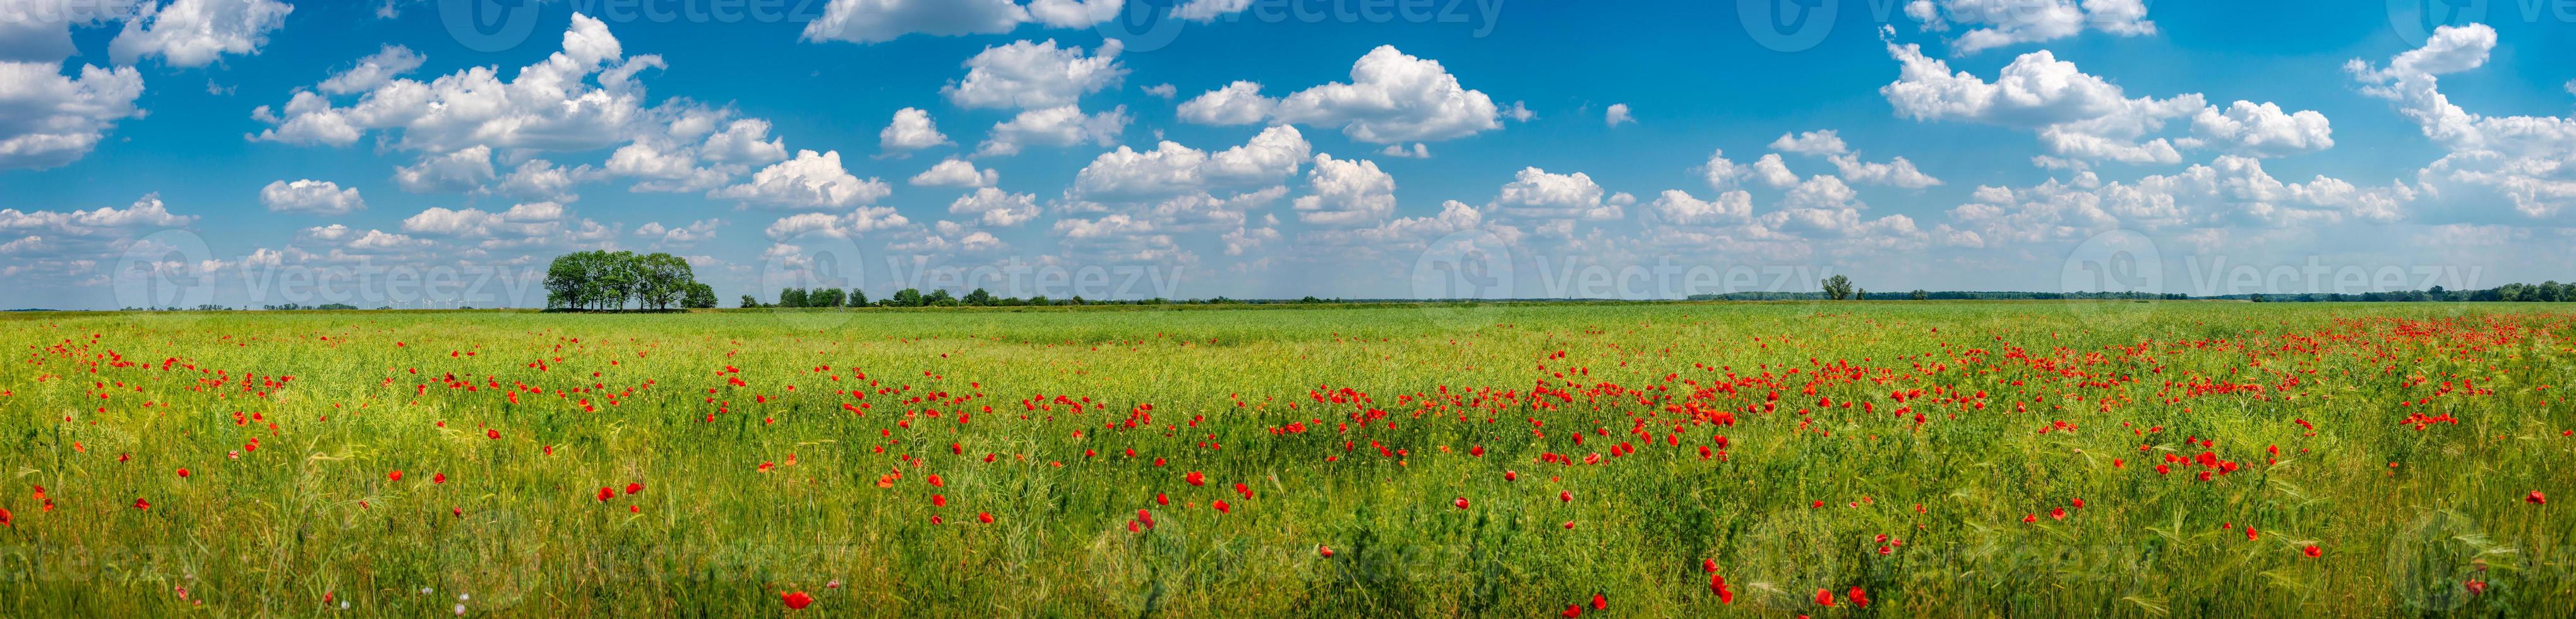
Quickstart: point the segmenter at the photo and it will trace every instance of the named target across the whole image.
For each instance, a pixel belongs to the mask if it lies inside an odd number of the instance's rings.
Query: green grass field
[[[0,318],[11,359],[0,372],[1,502],[0,616],[1303,616],[1606,616],[2576,616],[2576,521],[2541,499],[2576,498],[2576,317],[2553,305],[1934,302],[1137,310],[735,312],[659,315],[385,312],[14,315]]]

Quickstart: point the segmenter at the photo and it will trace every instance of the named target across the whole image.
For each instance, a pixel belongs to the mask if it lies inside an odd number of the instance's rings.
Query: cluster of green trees
[[[678,308],[714,308],[718,304],[711,287],[695,280],[693,270],[685,260],[665,253],[639,255],[629,251],[588,251],[559,256],[550,264],[545,281],[548,309],[610,311],[630,309],[663,310]]]

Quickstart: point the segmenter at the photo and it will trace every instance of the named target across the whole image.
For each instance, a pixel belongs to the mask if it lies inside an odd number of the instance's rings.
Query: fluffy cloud
[[[1277,106],[1277,102],[1260,94],[1262,87],[1259,83],[1248,81],[1236,81],[1221,89],[1209,92],[1184,103],[1178,107],[1178,117],[1185,122],[1212,125],[1234,125],[1257,124],[1271,116]]]
[[[949,206],[949,213],[975,217],[977,222],[983,225],[997,227],[1015,227],[1033,220],[1041,213],[1033,194],[1012,194],[990,187],[984,187],[973,193],[960,197]]]
[[[1125,147],[1100,155],[1078,173],[1068,195],[1086,200],[1121,201],[1161,199],[1211,191],[1277,184],[1295,173],[1313,148],[1294,127],[1276,126],[1264,130],[1243,145],[1212,153],[1165,141],[1152,151],[1138,151]]]
[[[397,168],[393,179],[402,190],[412,193],[459,193],[477,190],[497,176],[491,160],[491,148],[482,146],[475,146],[444,155],[425,156],[415,165]]]
[[[1607,126],[1616,127],[1625,124],[1633,124],[1635,121],[1630,108],[1626,103],[1610,105],[1607,109],[1605,118]]]
[[[988,169],[977,169],[973,164],[963,160],[951,158],[943,161],[909,180],[910,185],[937,187],[990,187],[998,183],[998,172]]]
[[[2208,106],[2200,93],[2189,93],[2170,98],[2128,97],[2122,88],[2102,78],[2081,72],[2073,63],[2058,60],[2046,50],[2024,54],[2002,69],[1993,83],[1964,72],[1952,73],[1945,62],[1924,56],[1917,45],[1890,42],[1886,49],[1903,66],[1899,80],[1879,89],[1900,116],[1922,121],[1965,121],[2036,131],[2052,154],[2087,160],[2169,164],[2181,162],[2180,148],[2209,144],[2248,154],[2284,154],[2317,150],[2332,145],[2326,118],[2312,110],[2285,115],[2274,105],[2239,102],[2224,111]],[[2151,136],[2163,131],[2169,121],[2192,117],[2200,139],[2175,140]]]
[[[2222,229],[2246,226],[2297,228],[2346,222],[2391,223],[2404,218],[2406,204],[2418,197],[2415,191],[2401,184],[2369,188],[2321,175],[2303,183],[2284,182],[2267,173],[2258,159],[2227,154],[2206,165],[2194,165],[2180,172],[2094,186],[2051,181],[2028,188],[1979,187],[1972,201],[1951,210],[1951,218],[1989,248],[2018,243],[2072,240],[2090,232],[2125,227],[2147,230]]]
[[[762,119],[737,119],[726,125],[726,129],[708,136],[700,148],[700,156],[706,161],[724,164],[762,165],[786,159],[787,153],[782,139],[769,137],[771,126],[769,121]]]
[[[836,150],[819,154],[801,150],[795,158],[773,165],[755,174],[748,182],[712,191],[708,197],[737,200],[747,203],[799,209],[828,209],[870,204],[891,194],[891,186],[877,179],[862,180],[847,172]]]
[[[1713,201],[1702,201],[1681,190],[1666,190],[1645,209],[1654,222],[1683,225],[1709,225],[1741,223],[1751,218],[1751,194],[1741,190],[1723,192]]]
[[[1950,42],[1954,53],[1964,55],[2011,44],[2041,42],[2074,36],[2088,29],[2123,36],[2140,36],[2156,33],[2155,23],[2146,20],[2146,0],[1913,0],[1904,8],[1908,16],[1922,22],[1925,31],[1949,31],[1955,27],[1967,29]]]
[[[171,214],[157,195],[147,195],[123,209],[104,207],[98,209],[73,211],[68,213],[53,211],[22,211],[15,209],[0,209],[0,232],[13,233],[41,232],[65,236],[90,237],[119,234],[125,230],[155,227],[165,228],[185,226],[194,222],[198,217]]]
[[[950,143],[949,138],[938,130],[928,112],[920,109],[907,107],[896,112],[889,125],[880,132],[881,149],[891,152],[920,150]]]
[[[707,219],[693,222],[684,226],[668,227],[658,222],[649,222],[638,227],[634,233],[637,237],[647,239],[659,246],[672,247],[684,247],[715,238],[716,228],[722,225],[724,221],[717,219]]]
[[[944,87],[941,92],[954,104],[969,108],[1004,108],[1037,109],[1075,105],[1083,95],[1097,92],[1119,82],[1129,71],[1115,61],[1123,46],[1117,39],[1109,39],[1094,55],[1086,56],[1082,47],[1059,47],[1052,39],[1039,44],[1024,40],[1000,46],[989,47],[964,63],[970,69],[964,79]]]
[[[976,153],[983,156],[1005,156],[1019,154],[1027,145],[1065,147],[1088,142],[1103,146],[1114,143],[1130,121],[1125,106],[1097,114],[1086,115],[1073,105],[1054,108],[1024,111],[1011,120],[995,125]]]
[[[281,117],[264,106],[254,111],[254,118],[279,126],[259,135],[260,140],[347,145],[368,129],[401,129],[398,148],[446,154],[477,145],[505,149],[573,151],[596,149],[633,139],[638,122],[646,120],[641,87],[632,80],[638,71],[663,66],[659,56],[624,57],[619,43],[600,20],[577,14],[562,38],[562,50],[520,70],[516,78],[503,82],[492,67],[474,67],[427,82],[395,78],[365,92],[353,106],[334,107],[318,93],[299,92]]]
[[[1338,128],[1355,140],[1384,144],[1455,139],[1499,128],[1501,113],[1489,96],[1479,91],[1465,89],[1439,62],[1406,55],[1393,46],[1380,46],[1354,63],[1350,83],[1330,83],[1276,99],[1261,95],[1262,84],[1241,80],[1183,103],[1178,113],[1185,122],[1215,125],[1257,124],[1266,120]],[[1624,104],[1614,116],[1614,126],[1625,117]],[[1525,107],[1515,106],[1516,119],[1528,115]]]
[[[1770,187],[1784,188],[1796,185],[1800,182],[1799,176],[1787,168],[1783,159],[1777,153],[1766,154],[1753,164],[1751,175]],[[1718,189],[1726,189],[1721,185]]]
[[[1918,170],[1912,162],[1901,156],[1884,163],[1864,162],[1855,154],[1842,154],[1829,158],[1842,177],[1856,183],[1893,186],[1908,189],[1918,189],[1942,185],[1942,181]]]
[[[531,159],[520,164],[493,188],[498,194],[530,200],[564,202],[578,201],[579,197],[574,191],[575,186],[601,177],[601,172],[587,165],[564,167],[542,159]]]
[[[1374,162],[1363,160],[1339,160],[1327,155],[1316,155],[1308,180],[1309,195],[1297,199],[1292,205],[1300,221],[1313,225],[1333,227],[1369,226],[1379,223],[1393,213],[1396,203],[1394,195],[1396,184],[1392,176],[1380,170]]]
[[[1713,152],[1704,164],[1695,169],[1713,189],[1722,192],[1733,190],[1737,187],[1740,179],[1749,174],[1748,170],[1725,157],[1723,150],[1719,149]]]
[[[2251,156],[2273,157],[2322,151],[2334,146],[2329,119],[2316,111],[2301,111],[2294,114],[2286,113],[2275,104],[2235,101],[2225,112],[2213,107],[2204,109],[2193,118],[2194,135],[2231,152]]]
[[[203,67],[225,54],[256,54],[270,33],[283,27],[286,16],[294,10],[291,6],[271,0],[173,0],[167,4],[144,2],[136,15],[126,20],[123,31],[110,43],[109,52],[116,63],[129,66],[145,56],[159,56],[174,67]]]
[[[772,125],[764,119],[734,117],[734,111],[675,98],[649,108],[638,74],[665,66],[659,55],[628,56],[602,21],[575,13],[561,39],[561,49],[504,81],[495,67],[474,67],[425,81],[401,77],[418,68],[424,59],[408,49],[388,46],[310,89],[298,89],[283,108],[258,107],[252,117],[271,126],[253,139],[312,145],[351,146],[372,130],[397,134],[383,146],[421,153],[421,164],[396,170],[405,191],[466,191],[493,180],[488,159],[497,155],[520,166],[498,191],[529,199],[570,201],[578,184],[614,177],[634,178],[634,191],[697,193],[723,187],[735,177],[787,156],[785,140],[770,135]],[[602,166],[528,165],[538,153],[592,151],[617,147]],[[355,97],[346,107],[335,103],[333,97]]]
[[[808,24],[801,36],[806,41],[840,41],[866,44],[888,41],[913,33],[941,36],[1006,33],[1026,22],[1061,28],[1085,28],[1116,18],[1124,8],[1125,0],[1033,0],[1023,3],[1006,0],[830,0],[822,17]]]
[[[0,111],[0,160],[0,168],[53,168],[84,158],[118,120],[144,115],[134,104],[144,88],[139,73],[133,68],[107,69],[85,65],[77,78],[63,76],[54,63],[0,62]]]
[[[1922,121],[1964,121],[2035,130],[2052,152],[2062,155],[2136,163],[2176,163],[2181,157],[2169,139],[2138,140],[2162,129],[2168,120],[2190,116],[2206,107],[2202,95],[2190,94],[2168,99],[2128,98],[2120,87],[2101,78],[2081,72],[2073,63],[2061,61],[2045,50],[2024,54],[2002,69],[1997,79],[1991,83],[1964,72],[1952,73],[1945,62],[1923,56],[1918,45],[1889,43],[1888,50],[1903,66],[1900,79],[1879,90],[1901,116]]]
[[[809,234],[837,238],[845,238],[867,235],[871,233],[909,229],[915,228],[910,220],[889,207],[861,207],[848,214],[839,216],[823,213],[802,213],[782,218],[774,222],[764,232],[772,241],[781,241]]]
[[[1392,46],[1380,46],[1360,59],[1353,66],[1350,83],[1333,83],[1298,92],[1278,101],[1274,115],[1281,121],[1338,128],[1355,140],[1376,143],[1450,140],[1500,128],[1498,108],[1486,93],[1467,89],[1437,61],[1407,55]]]
[[[366,209],[358,188],[343,189],[333,182],[309,180],[275,181],[263,188],[260,195],[262,203],[272,212],[302,212],[320,215],[342,215]]]
[[[1768,145],[1770,149],[1777,151],[1816,156],[1840,155],[1850,152],[1847,144],[1840,138],[1836,130],[1821,130],[1794,134],[1784,134]]]
[[[1835,165],[1843,178],[1856,183],[1885,185],[1914,189],[1942,185],[1941,181],[1922,172],[1910,161],[1901,156],[1884,163],[1864,162],[1833,129],[1792,134],[1784,134],[1768,145],[1772,150],[1815,156],[1823,156]],[[1795,175],[1788,172],[1784,164],[1775,159],[1767,158],[1759,166],[1758,172],[1767,183],[1777,187],[1797,183]]]
[[[2346,66],[2368,95],[2392,101],[2403,115],[2417,123],[2424,135],[2449,152],[2418,172],[2418,183],[2432,199],[2473,209],[2484,204],[2509,201],[2520,215],[2532,218],[2555,217],[2576,203],[2576,155],[2576,119],[2546,116],[2489,116],[2466,111],[2440,90],[2438,76],[2481,68],[2498,42],[2495,30],[2481,23],[2463,26],[2438,28],[2422,47],[2398,54],[2383,69],[2355,59]]]
[[[1189,0],[1172,9],[1171,17],[1204,23],[1213,21],[1220,17],[1244,11],[1251,6],[1254,0]]]
[[[1389,157],[1425,159],[1430,158],[1431,154],[1426,144],[1420,143],[1414,143],[1410,147],[1400,144],[1391,144],[1379,151],[1380,155]]]
[[[378,53],[362,59],[353,67],[335,74],[315,87],[321,92],[332,95],[347,95],[367,92],[384,86],[396,78],[418,69],[425,61],[424,57],[406,47],[386,44]]]
[[[1520,171],[1513,182],[1505,184],[1489,209],[1501,216],[1557,222],[1576,220],[1616,220],[1624,217],[1623,207],[1635,200],[1623,194],[1605,201],[1605,190],[1584,173],[1552,174],[1533,166]]]

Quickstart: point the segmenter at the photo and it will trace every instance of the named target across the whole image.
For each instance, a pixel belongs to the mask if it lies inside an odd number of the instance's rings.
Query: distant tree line
[[[715,308],[718,302],[710,286],[696,281],[691,266],[683,259],[664,253],[640,255],[627,251],[588,251],[559,256],[550,264],[544,284],[548,294],[546,307],[551,310],[577,310],[610,311],[630,309],[661,310],[680,308]]]
[[[2563,284],[2552,280],[2539,284],[2510,284],[2485,290],[2449,290],[2437,285],[2428,290],[2412,291],[2371,292],[2351,294],[2333,293],[2290,294],[2269,295],[2263,294],[2233,295],[2219,298],[2249,300],[2255,302],[2576,302],[2576,284]]]
[[[741,296],[737,307],[745,308],[988,307],[1072,306],[1097,305],[1215,305],[1238,304],[1318,304],[1343,302],[1310,296],[1295,301],[1267,300],[1246,301],[1220,297],[1205,299],[1174,300],[1159,298],[1127,300],[1091,300],[1077,295],[1068,299],[1056,300],[1042,295],[1024,299],[1017,297],[997,297],[985,289],[977,288],[960,297],[946,290],[935,289],[927,293],[915,288],[903,289],[885,298],[873,300],[861,289],[842,290],[833,288],[791,288],[780,290],[775,303],[765,303],[750,294]]]

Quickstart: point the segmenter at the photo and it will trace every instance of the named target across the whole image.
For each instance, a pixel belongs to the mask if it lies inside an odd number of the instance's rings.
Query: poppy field
[[[2555,500],[2576,493],[2576,316],[2544,304],[1807,302],[1197,309],[839,310],[577,315],[496,311],[20,314],[0,317],[8,355],[0,381],[0,616],[1695,616],[2576,616],[2576,523]]]

